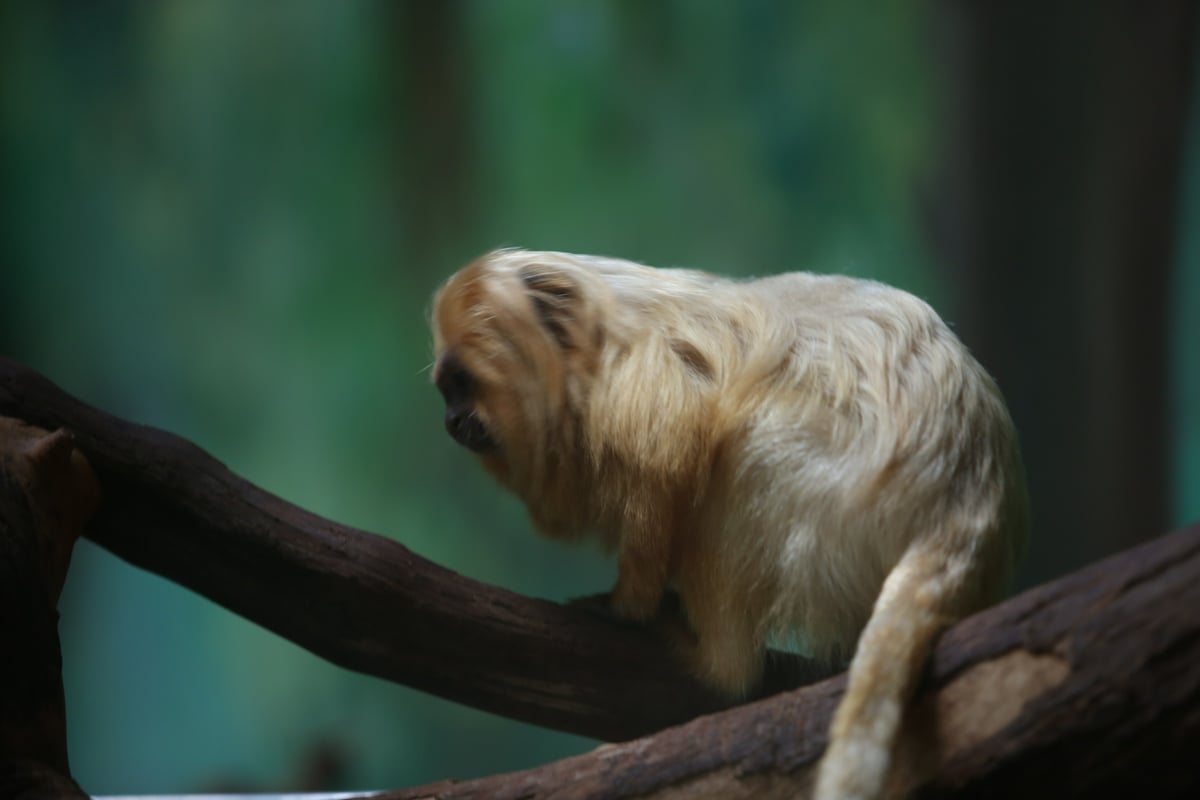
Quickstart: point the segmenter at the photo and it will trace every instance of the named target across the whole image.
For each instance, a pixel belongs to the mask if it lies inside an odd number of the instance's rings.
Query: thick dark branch
[[[69,776],[56,606],[73,545],[84,523],[96,506],[97,488],[95,478],[67,434],[29,427],[17,420],[0,416],[0,693],[0,797],[27,800],[42,797],[85,797]]]
[[[115,419],[79,403],[24,367],[0,360],[0,413],[13,413],[47,427],[70,426],[97,469],[105,495],[90,535],[120,554],[193,587],[337,662],[501,712],[596,735],[619,737],[684,718],[716,703],[684,678],[656,636],[471,582],[423,561],[395,543],[321,520],[250,486],[184,440]],[[1193,757],[1200,747],[1200,526],[1194,526],[1029,592],[956,626],[942,638],[906,723],[893,791],[987,797],[1131,796],[1151,779],[1156,797],[1192,797],[1198,781]],[[534,770],[461,783],[449,782],[396,794],[394,798],[713,796],[804,796],[845,681],[842,677]],[[48,746],[30,752],[56,781],[66,765],[59,728],[51,728]],[[40,580],[56,590],[63,566],[54,546],[48,559],[15,553],[10,565],[47,564]],[[3,718],[25,727],[23,706],[13,704]],[[26,782],[37,773],[19,764]]]
[[[103,505],[85,535],[126,560],[190,588],[335,663],[512,718],[602,739],[628,739],[721,707],[721,702],[690,679],[661,637],[641,629],[614,624],[584,610],[530,599],[461,576],[419,557],[392,540],[342,526],[299,509],[241,479],[196,446],[172,434],[123,421],[76,400],[32,370],[0,358],[0,412],[46,427],[70,429],[103,485]],[[767,691],[797,685],[816,674],[798,659],[781,656],[772,660]]]
[[[1200,531],[1198,524],[1033,590],[959,624],[942,637],[918,699],[907,719],[890,796],[950,796],[978,798],[1138,797],[1152,791],[1154,798],[1195,798],[1200,779],[1196,758],[1200,747]],[[845,685],[841,676],[810,687],[697,720],[633,742],[601,747],[593,752],[528,771],[459,783],[447,782],[382,796],[390,800],[437,797],[441,800],[570,798],[808,797],[816,762],[824,747],[829,720]]]

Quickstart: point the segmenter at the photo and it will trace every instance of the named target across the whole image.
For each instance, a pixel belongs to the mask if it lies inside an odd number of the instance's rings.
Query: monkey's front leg
[[[615,614],[622,618],[642,622],[650,620],[657,615],[668,587],[670,554],[670,537],[664,528],[647,526],[627,531],[621,537],[618,561],[618,577],[612,593],[612,607]]]

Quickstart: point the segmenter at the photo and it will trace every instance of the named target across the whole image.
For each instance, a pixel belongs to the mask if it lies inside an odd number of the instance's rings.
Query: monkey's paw
[[[664,596],[661,589],[647,591],[645,587],[632,582],[618,581],[611,595],[611,606],[614,613],[620,618],[638,623],[649,623],[657,616],[661,608]]]

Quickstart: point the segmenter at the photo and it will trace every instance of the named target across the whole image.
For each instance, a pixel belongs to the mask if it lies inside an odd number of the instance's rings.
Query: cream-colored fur
[[[1014,429],[995,384],[927,303],[874,281],[797,273],[740,283],[693,271],[654,269],[611,258],[500,249],[452,276],[434,298],[435,380],[443,380],[451,362],[471,376],[471,416],[492,438],[479,457],[496,477],[524,500],[537,527],[551,536],[596,535],[619,552],[613,610],[632,619],[652,618],[669,586],[677,589],[696,641],[692,663],[700,679],[734,697],[748,693],[759,679],[768,636],[795,633],[816,657],[835,664],[854,654],[847,693],[836,715],[815,791],[818,798],[869,798],[882,793],[901,716],[936,634],[947,624],[999,598],[1027,538],[1027,500]]]

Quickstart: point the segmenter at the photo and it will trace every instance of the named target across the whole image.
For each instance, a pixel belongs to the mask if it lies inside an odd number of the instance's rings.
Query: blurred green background
[[[438,396],[428,385],[427,303],[439,280],[482,251],[501,244],[596,253],[735,274],[804,269],[877,277],[922,295],[955,321],[956,273],[933,248],[925,194],[937,191],[946,121],[942,67],[931,55],[938,4],[801,3],[293,2],[4,3],[0,16],[0,351],[36,368],[77,396],[112,413],[186,436],[265,489],[331,519],[396,538],[418,553],[462,573],[530,595],[561,599],[607,588],[612,564],[534,537],[519,505],[499,491],[443,433]],[[72,767],[79,784],[94,793],[177,792],[219,788],[388,788],[525,767],[591,748],[595,743],[522,725],[341,670],[180,588],[131,567],[85,541],[79,544],[60,608]],[[1200,518],[1200,133],[1194,104],[1181,159],[1169,271],[1170,348],[1166,403],[1168,526]],[[1029,575],[1039,580],[1112,548],[1033,552]],[[1038,531],[1039,540],[1086,538],[1086,531]]]

